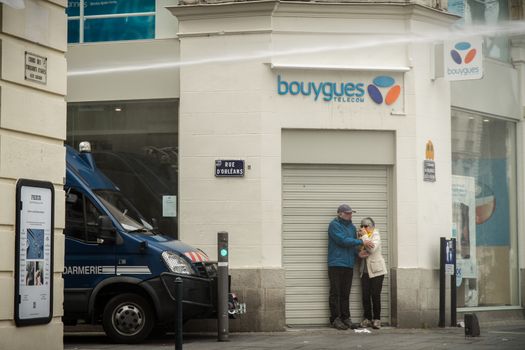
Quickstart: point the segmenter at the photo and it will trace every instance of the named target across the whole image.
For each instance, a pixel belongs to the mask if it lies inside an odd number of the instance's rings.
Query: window
[[[108,0],[104,1],[88,0],[69,0],[66,12],[68,16],[68,43],[77,43],[110,41],[152,39],[155,37],[155,0]]]
[[[97,242],[98,232],[98,219],[102,214],[94,204],[81,193],[71,188],[66,191],[66,223],[65,232],[66,236],[76,238],[83,241],[92,242]]]
[[[519,305],[517,239],[517,210],[516,133],[516,123],[492,117],[456,110],[452,110],[452,173],[453,219],[452,236],[457,238],[457,295],[458,307],[497,306]]]
[[[140,215],[131,215],[137,222],[145,225],[141,217],[164,234],[177,237],[176,199],[178,192],[178,100],[156,100],[106,101],[74,103],[68,103],[67,128],[67,144],[75,148],[83,141],[91,141],[92,153],[98,168],[115,184]],[[113,197],[103,197],[113,203]]]
[[[463,17],[459,24],[461,25],[488,26],[496,26],[510,20],[510,11],[509,0],[448,0],[448,11]],[[510,62],[510,44],[508,36],[501,35],[497,35],[492,37],[488,36],[484,37],[484,56],[507,62]],[[493,31],[497,31],[495,27]]]

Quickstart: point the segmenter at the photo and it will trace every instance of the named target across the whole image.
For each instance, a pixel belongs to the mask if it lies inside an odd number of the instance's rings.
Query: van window
[[[156,227],[158,231],[177,238],[177,215],[175,206],[170,206],[167,212],[165,196],[178,197],[178,175],[179,103],[178,99],[149,99],[144,100],[93,101],[81,102],[68,102],[67,111],[67,145],[76,149],[81,141],[91,141],[92,155],[99,170],[105,175],[119,188],[119,192],[129,200],[145,219]],[[139,223],[143,222],[137,217],[133,217]]]
[[[93,203],[81,193],[71,188],[66,193],[66,219],[65,232],[66,236],[89,242],[96,242],[98,234],[98,217],[103,215]]]
[[[129,232],[139,232],[152,234],[153,227],[148,223],[129,201],[120,192],[114,191],[97,190],[95,193],[98,198],[117,220],[124,229]]]

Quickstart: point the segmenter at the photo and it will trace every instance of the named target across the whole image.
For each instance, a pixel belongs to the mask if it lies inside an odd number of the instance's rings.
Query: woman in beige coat
[[[380,317],[381,307],[381,293],[384,277],[387,273],[385,261],[381,253],[381,241],[379,231],[375,229],[375,223],[372,218],[368,217],[361,220],[361,227],[358,236],[364,241],[369,240],[373,242],[373,248],[366,248],[363,246],[359,252],[361,259],[360,271],[362,292],[362,299],[364,311],[364,318],[360,325],[363,327],[368,327],[372,326],[375,329],[380,329],[381,325]]]

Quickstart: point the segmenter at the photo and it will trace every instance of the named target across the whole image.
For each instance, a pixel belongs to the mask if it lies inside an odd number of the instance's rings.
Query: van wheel
[[[147,300],[138,295],[129,293],[115,296],[106,304],[103,314],[103,327],[106,334],[114,341],[118,343],[138,343],[147,338],[154,326],[154,315],[151,307]]]

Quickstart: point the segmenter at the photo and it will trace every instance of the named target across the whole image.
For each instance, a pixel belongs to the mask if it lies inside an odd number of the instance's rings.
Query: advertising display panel
[[[49,323],[52,317],[53,265],[54,200],[54,189],[52,183],[21,179],[17,182],[16,193],[16,242],[15,265],[15,322],[17,326],[24,326]]]

